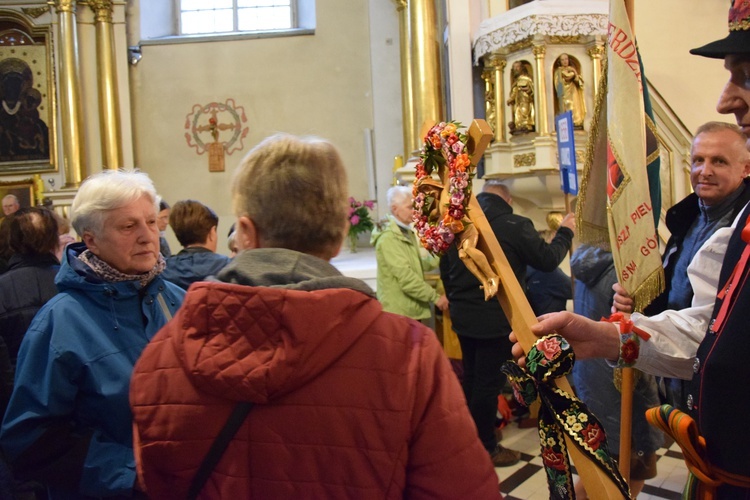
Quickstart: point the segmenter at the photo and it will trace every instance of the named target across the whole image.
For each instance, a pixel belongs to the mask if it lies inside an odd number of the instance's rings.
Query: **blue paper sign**
[[[578,181],[576,165],[575,150],[572,116],[572,111],[567,111],[555,117],[557,137],[557,143],[559,159],[561,186],[562,191],[568,194],[577,195],[578,191]]]

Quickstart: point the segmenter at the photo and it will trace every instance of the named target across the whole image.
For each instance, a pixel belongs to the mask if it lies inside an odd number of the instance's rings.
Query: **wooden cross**
[[[529,328],[538,321],[487,219],[473,192],[467,209],[469,218],[479,233],[477,248],[484,254],[500,280],[497,298],[520,344],[526,354],[538,339]],[[605,498],[609,499],[622,498],[621,492],[602,470],[580,451],[575,443],[566,434],[565,438],[568,450],[590,498]],[[467,149],[470,153],[472,168],[479,161],[494,135],[486,120],[474,119],[468,131]],[[573,395],[573,391],[566,378],[562,377],[555,380],[558,388]],[[445,168],[441,167],[439,173],[443,185],[447,186],[447,173]],[[425,137],[434,123],[423,125],[420,137]]]

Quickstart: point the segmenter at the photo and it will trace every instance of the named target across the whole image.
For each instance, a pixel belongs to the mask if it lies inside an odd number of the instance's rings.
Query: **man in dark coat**
[[[511,342],[507,339],[512,329],[496,298],[485,301],[479,282],[461,261],[454,244],[448,251],[441,261],[440,270],[448,298],[453,329],[457,333],[462,350],[464,371],[463,386],[469,408],[478,430],[480,439],[497,466],[508,466],[517,462],[521,456],[518,452],[504,448],[497,441],[494,428],[497,408],[497,398],[507,378],[500,370],[503,363],[511,358]],[[548,244],[539,235],[530,219],[514,214],[511,207],[512,199],[506,186],[493,180],[488,180],[477,199],[521,286],[526,283],[526,266],[530,265],[542,271],[551,271],[557,268],[570,248],[576,223],[573,214],[568,214],[564,219],[554,239]]]
[[[688,277],[687,268],[698,250],[718,228],[729,227],[750,199],[750,178],[750,154],[745,146],[746,137],[735,124],[720,122],[709,122],[700,126],[696,131],[691,150],[691,183],[694,191],[667,211],[666,223],[671,235],[664,253],[665,289],[644,311],[645,316],[653,316],[667,310],[678,310],[690,307],[694,293]],[[687,383],[679,379],[666,379],[667,402],[677,408],[687,412]],[[619,293],[614,297],[619,309],[627,300],[620,285],[614,287]],[[632,312],[632,308],[625,308],[622,312]]]

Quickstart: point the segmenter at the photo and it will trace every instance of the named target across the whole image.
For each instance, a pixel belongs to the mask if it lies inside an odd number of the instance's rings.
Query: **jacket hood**
[[[382,311],[380,304],[368,294],[366,284],[341,276],[329,263],[311,256],[287,250],[275,249],[271,252],[264,250],[252,250],[241,253],[218,277],[222,282],[206,282],[193,285],[173,323],[181,332],[171,335],[178,358],[194,384],[201,389],[218,397],[264,403],[295,390],[327,369],[357,340]],[[248,270],[255,268],[257,273],[248,275]]]
[[[604,250],[600,248],[583,244],[579,246],[572,255],[570,262],[571,270],[577,280],[581,281],[585,284],[590,287],[594,285],[600,281],[602,277],[614,263],[611,252]]]

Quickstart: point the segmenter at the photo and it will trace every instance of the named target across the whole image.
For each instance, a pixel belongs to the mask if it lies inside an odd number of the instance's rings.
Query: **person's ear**
[[[99,248],[94,235],[89,231],[85,231],[81,237],[82,241],[86,244],[87,249],[91,250],[95,255],[99,256]]]
[[[255,249],[260,248],[260,237],[255,223],[248,216],[240,216],[237,220],[235,241],[239,250]]]

